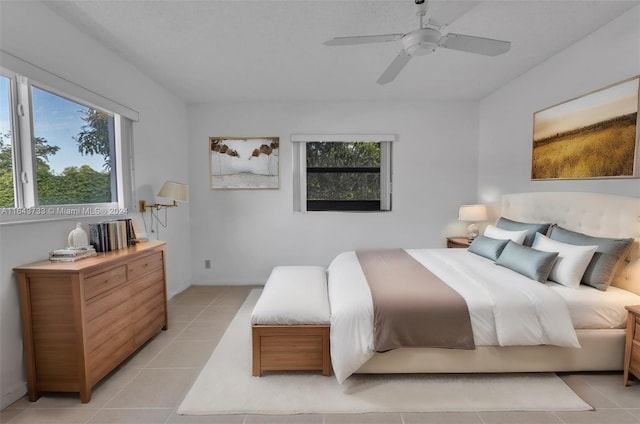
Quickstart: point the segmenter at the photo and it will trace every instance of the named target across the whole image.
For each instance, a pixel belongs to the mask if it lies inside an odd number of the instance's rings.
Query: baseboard
[[[197,281],[199,282],[192,283],[191,286],[264,286],[265,281],[258,281],[260,282],[252,281]]]
[[[21,398],[26,395],[27,391],[27,386],[26,381],[14,384],[7,392],[3,393],[2,397],[0,400],[0,410],[4,409],[11,405]]]
[[[169,300],[175,296],[183,292],[192,286],[238,286],[236,287],[245,286],[264,286],[265,282],[203,282],[201,281],[195,284],[190,284],[186,285],[174,290],[167,294],[167,299]]]
[[[167,287],[168,292],[167,293],[167,300],[169,300],[178,294],[189,288],[192,285],[188,282],[184,282],[180,287],[174,288],[172,288],[169,292],[169,287]]]

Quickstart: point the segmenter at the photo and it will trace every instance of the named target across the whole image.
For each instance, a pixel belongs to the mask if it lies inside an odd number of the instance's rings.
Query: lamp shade
[[[188,185],[170,181],[166,181],[158,193],[158,196],[182,202],[188,202],[189,198]]]
[[[474,222],[485,221],[488,219],[487,214],[487,210],[485,205],[462,205],[459,209],[459,220],[463,221]]]

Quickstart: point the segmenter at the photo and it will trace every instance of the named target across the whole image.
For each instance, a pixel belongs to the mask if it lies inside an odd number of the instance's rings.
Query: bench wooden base
[[[253,376],[261,376],[264,371],[321,370],[323,375],[327,376],[331,374],[329,334],[330,325],[252,325],[253,354]]]

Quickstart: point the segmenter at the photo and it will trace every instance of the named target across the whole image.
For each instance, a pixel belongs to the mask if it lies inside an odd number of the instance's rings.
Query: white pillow
[[[598,246],[581,246],[564,243],[553,240],[537,232],[532,245],[534,249],[550,252],[559,252],[558,257],[548,277],[548,279],[556,282],[571,288],[578,288],[583,275],[593,256]]]
[[[489,225],[485,228],[484,235],[493,239],[510,240],[518,244],[522,244],[528,232],[527,230],[516,231],[512,231],[501,229],[491,225]]]

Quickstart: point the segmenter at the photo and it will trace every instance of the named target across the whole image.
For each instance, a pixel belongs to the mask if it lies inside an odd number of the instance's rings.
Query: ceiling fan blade
[[[398,55],[391,63],[383,73],[377,81],[377,83],[382,85],[393,81],[410,60],[412,56],[408,54],[404,49]]]
[[[403,37],[404,34],[382,34],[380,35],[354,36],[344,37],[336,37],[323,43],[325,45],[330,46],[353,45],[366,44],[387,42],[399,40]]]
[[[445,48],[473,53],[490,56],[494,56],[502,54],[506,52],[510,49],[511,42],[473,36],[449,33],[439,42],[440,46]]]

